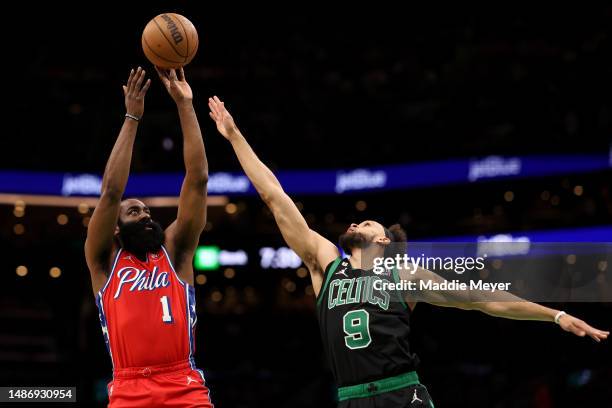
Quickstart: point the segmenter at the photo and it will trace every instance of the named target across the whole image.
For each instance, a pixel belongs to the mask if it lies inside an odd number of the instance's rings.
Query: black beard
[[[351,255],[353,248],[365,248],[368,243],[364,235],[360,233],[355,232],[346,233],[342,234],[339,238],[339,244],[345,253]]]
[[[165,239],[165,234],[160,224],[149,219],[142,219],[144,220],[124,223],[119,225],[119,237],[122,248],[127,251],[136,255],[143,256],[150,252],[158,252],[163,244]],[[146,227],[152,228],[150,231]]]

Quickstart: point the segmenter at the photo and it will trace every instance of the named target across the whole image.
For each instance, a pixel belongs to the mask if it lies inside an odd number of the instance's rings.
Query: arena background
[[[320,4],[226,8],[198,3],[129,3],[22,9],[4,27],[8,47],[3,84],[4,114],[1,148],[0,186],[15,186],[14,174],[29,174],[28,182],[0,191],[0,245],[2,252],[0,291],[0,385],[77,385],[79,407],[104,407],[112,368],[103,342],[82,249],[91,205],[44,195],[44,174],[101,174],[125,112],[120,88],[130,69],[140,64],[153,73],[140,48],[140,32],[149,19],[165,10],[184,14],[197,26],[201,42],[197,57],[186,69],[203,131],[211,172],[241,171],[228,143],[217,133],[207,115],[206,97],[220,95],[260,157],[276,171],[367,168],[394,164],[484,160],[496,155],[507,161],[535,156],[547,158],[532,175],[439,183],[417,182],[413,188],[382,188],[293,195],[312,227],[334,241],[350,222],[371,218],[387,223],[401,222],[412,241],[454,236],[526,235],[538,231],[576,230],[572,239],[590,241],[588,228],[611,227],[610,147],[612,126],[612,8],[474,9],[399,10],[399,5],[355,6],[333,11]],[[257,197],[248,193],[215,195],[201,244],[229,251],[235,264],[197,273],[198,324],[196,362],[204,369],[216,407],[333,407],[334,385],[323,354],[308,277],[285,252],[273,219]],[[418,304],[413,316],[412,342],[423,363],[418,372],[439,407],[605,407],[612,401],[610,345],[573,337],[552,324],[503,320],[481,314]],[[182,172],[181,139],[176,110],[155,76],[136,141],[132,173]],[[610,303],[554,304],[606,330],[612,327]],[[152,216],[166,226],[173,220],[175,207],[154,207]],[[597,158],[608,164],[583,171],[576,163],[593,163]],[[427,180],[428,174],[405,173],[406,180]],[[453,178],[437,169],[439,178]],[[28,190],[37,197],[21,198]]]

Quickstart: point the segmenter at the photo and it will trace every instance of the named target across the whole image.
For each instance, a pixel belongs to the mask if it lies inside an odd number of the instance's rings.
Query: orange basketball
[[[148,60],[155,65],[166,69],[182,67],[190,62],[196,54],[199,43],[197,31],[194,26],[188,19],[181,15],[173,13],[165,13],[157,16],[150,21],[144,29],[142,36],[142,46],[145,54]]]

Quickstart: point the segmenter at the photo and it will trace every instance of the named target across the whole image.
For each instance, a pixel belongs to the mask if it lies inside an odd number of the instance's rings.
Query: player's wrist
[[[132,113],[126,112],[125,116],[124,116],[126,121],[130,121],[139,122],[142,118],[142,114],[138,115]]]
[[[189,111],[194,109],[193,104],[193,99],[178,99],[180,100],[175,100],[175,102],[179,111],[184,110],[189,110]]]
[[[233,143],[234,142],[244,138],[238,128],[234,125],[233,127],[228,130],[227,135],[228,140]]]
[[[553,319],[554,323],[559,324],[560,324],[560,319],[564,316],[568,314],[564,311],[558,311],[555,315]]]

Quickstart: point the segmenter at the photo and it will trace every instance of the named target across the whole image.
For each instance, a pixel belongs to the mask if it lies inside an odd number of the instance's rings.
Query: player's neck
[[[384,256],[384,250],[377,245],[371,245],[366,248],[357,248],[351,249],[351,256],[349,260],[350,263],[353,268],[366,270],[374,268],[374,259],[379,258]]]
[[[136,257],[136,258],[142,262],[147,262],[148,258],[148,252],[144,251],[138,251],[131,249],[125,248],[123,249]]]
[[[143,262],[147,262],[148,258],[148,254],[146,252],[144,253],[134,253],[134,254],[139,260]]]

